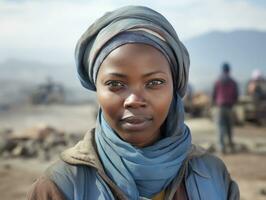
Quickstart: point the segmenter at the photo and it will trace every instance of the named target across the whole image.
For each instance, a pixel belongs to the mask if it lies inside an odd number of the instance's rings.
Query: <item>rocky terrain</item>
[[[25,199],[26,194],[34,180],[53,162],[57,159],[60,152],[70,146],[77,142],[88,129],[92,128],[95,121],[95,111],[97,107],[90,105],[71,105],[29,106],[21,108],[14,108],[0,112],[0,189],[1,199],[16,200],[20,200]],[[266,175],[265,171],[266,165],[266,127],[259,127],[252,124],[245,124],[244,126],[235,128],[236,153],[232,154],[221,155],[216,150],[216,141],[215,128],[213,122],[209,119],[197,118],[195,119],[187,119],[186,122],[192,131],[193,142],[204,147],[221,158],[226,164],[232,176],[239,184],[242,200],[247,200],[252,199],[261,200],[266,199]]]

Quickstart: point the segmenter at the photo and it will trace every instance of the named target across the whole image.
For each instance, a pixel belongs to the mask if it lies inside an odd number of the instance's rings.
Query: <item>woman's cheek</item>
[[[122,98],[119,96],[112,94],[111,94],[108,92],[101,92],[101,93],[97,95],[98,101],[100,105],[100,106],[106,115],[108,115],[112,117],[112,114],[115,118],[115,114],[120,112],[119,111],[121,108],[122,110]]]

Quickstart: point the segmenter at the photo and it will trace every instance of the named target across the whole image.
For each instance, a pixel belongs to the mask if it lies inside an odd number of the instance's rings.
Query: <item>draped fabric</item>
[[[140,148],[135,147],[119,138],[118,136],[105,120],[103,114],[100,109],[97,121],[96,132],[96,142],[99,155],[107,174],[126,195],[130,199],[135,200],[139,199],[139,196],[150,198],[165,189],[173,179],[177,176],[179,171],[191,148],[191,136],[190,131],[183,121],[183,107],[181,99],[177,94],[172,103],[172,104],[162,132],[167,132],[166,136],[151,146]]]
[[[123,32],[135,32],[144,35],[152,40],[157,40],[154,42],[166,43],[168,46],[167,54],[170,58],[172,64],[171,68],[174,82],[174,87],[182,98],[185,92],[188,79],[189,65],[189,55],[185,47],[179,39],[174,29],[168,21],[159,13],[149,8],[140,6],[126,6],[111,12],[106,13],[105,15],[97,20],[89,27],[78,41],[75,51],[75,57],[79,78],[83,86],[88,89],[96,91],[95,83],[96,81],[98,71],[100,66],[94,64],[98,56],[104,49],[103,47],[114,37]]]
[[[169,58],[173,56],[170,48],[167,44],[167,43],[155,36],[147,37],[147,35],[140,32],[136,32],[129,31],[120,33],[111,39],[103,46],[101,51],[99,53],[94,63],[94,68],[99,69],[101,64],[108,55],[115,49],[125,44],[137,44],[135,43],[141,44],[145,44],[153,47],[160,51],[165,57],[167,60],[170,66],[173,66],[172,60]],[[93,79],[96,81],[96,80],[97,75],[95,71]],[[171,69],[172,73],[172,77],[173,75],[173,71]]]

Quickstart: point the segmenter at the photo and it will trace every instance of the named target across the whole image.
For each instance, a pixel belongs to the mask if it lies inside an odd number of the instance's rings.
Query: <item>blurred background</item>
[[[265,82],[266,68],[266,1],[262,0],[180,0],[176,1],[166,0],[129,1],[115,0],[78,0],[74,1],[66,0],[0,0],[0,178],[0,193],[4,199],[13,200],[25,199],[26,193],[33,181],[42,173],[45,168],[58,158],[58,154],[64,149],[75,144],[87,130],[93,128],[98,107],[95,98],[95,94],[82,88],[77,77],[74,56],[75,45],[82,33],[98,18],[107,12],[125,5],[142,5],[150,7],[161,13],[171,22],[180,38],[187,48],[190,54],[191,62],[188,94],[184,99],[186,114],[186,122],[192,130],[194,143],[201,145],[224,160],[231,174],[239,184],[241,193],[241,199],[266,199],[266,86]],[[219,153],[217,146],[217,132],[213,116],[215,109],[212,102],[212,93],[214,84],[221,72],[221,66],[225,61],[231,65],[231,75],[237,81],[240,93],[240,97],[234,108],[234,139],[236,147],[235,152],[226,154]],[[250,83],[260,79],[260,98],[255,98]]]

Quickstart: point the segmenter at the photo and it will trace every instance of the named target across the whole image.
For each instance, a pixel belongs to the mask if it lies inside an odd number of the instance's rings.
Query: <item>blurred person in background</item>
[[[266,81],[263,76],[262,72],[258,69],[255,69],[252,73],[252,75],[250,81],[248,82],[247,89],[247,95],[251,96],[255,101],[257,101],[266,100]]]
[[[226,149],[225,139],[229,140],[228,141],[228,144],[231,151],[232,152],[234,152],[233,131],[233,109],[232,111],[233,106],[237,103],[238,97],[238,87],[236,82],[230,75],[230,67],[229,63],[224,63],[222,66],[222,72],[218,79],[215,83],[214,88],[212,94],[212,100],[214,105],[217,106],[216,114],[215,119],[217,127],[218,132],[218,136],[219,150],[223,153],[227,153],[227,147]]]
[[[192,109],[193,99],[193,94],[194,92],[191,84],[189,82],[187,85],[187,89],[184,97],[183,98],[184,105],[185,111],[185,112],[190,113],[194,111],[190,109]]]
[[[155,200],[172,199],[176,200],[195,199],[239,199],[239,192],[237,184],[232,180],[224,164],[221,160],[198,147],[192,145],[190,129],[184,124],[184,109],[182,101],[187,86],[189,69],[189,55],[185,47],[181,42],[171,24],[159,13],[149,8],[140,6],[127,6],[107,13],[86,30],[78,42],[75,53],[78,72],[82,85],[87,89],[95,91],[100,106],[95,129],[86,133],[85,137],[76,146],[65,151],[61,155],[61,159],[49,168],[42,177],[37,180],[27,198],[33,200],[93,200],[97,199],[144,200],[150,199]]]

